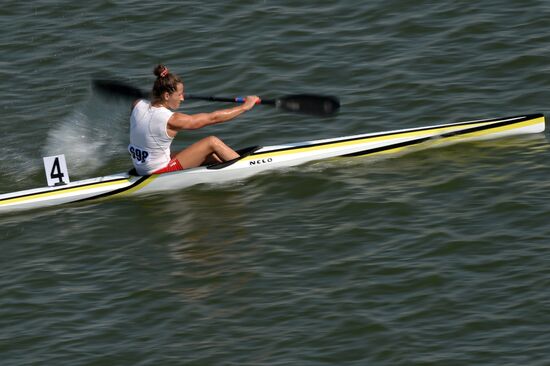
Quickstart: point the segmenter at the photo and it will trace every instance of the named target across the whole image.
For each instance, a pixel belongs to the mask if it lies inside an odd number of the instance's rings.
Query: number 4
[[[43,157],[47,181],[48,181],[48,186],[55,186],[64,185],[70,183],[68,171],[64,155],[57,155],[59,156]]]
[[[64,183],[63,178],[65,175],[61,170],[59,159],[59,157],[56,157],[50,173],[50,177],[53,179],[58,179],[59,181],[55,184],[60,184]]]

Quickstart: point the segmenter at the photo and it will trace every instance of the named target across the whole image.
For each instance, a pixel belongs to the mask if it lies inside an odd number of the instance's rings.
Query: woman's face
[[[184,87],[182,83],[178,83],[176,91],[172,93],[167,93],[169,92],[164,93],[164,103],[166,107],[172,110],[177,110],[184,99]]]

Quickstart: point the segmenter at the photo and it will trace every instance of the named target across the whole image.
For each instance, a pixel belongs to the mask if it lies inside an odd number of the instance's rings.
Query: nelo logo
[[[259,165],[269,163],[270,163],[274,160],[271,158],[267,158],[263,159],[253,160],[249,162],[249,165]]]

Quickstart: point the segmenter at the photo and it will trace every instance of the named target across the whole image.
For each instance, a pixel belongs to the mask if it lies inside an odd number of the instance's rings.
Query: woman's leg
[[[184,170],[185,169],[200,166],[204,161],[220,162],[227,161],[239,157],[239,155],[222,141],[218,138],[214,136],[210,136],[205,138],[204,138],[184,149],[175,155]]]

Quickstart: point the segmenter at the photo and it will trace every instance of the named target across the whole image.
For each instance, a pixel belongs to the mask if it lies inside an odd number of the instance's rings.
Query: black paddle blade
[[[92,85],[94,90],[98,92],[103,95],[110,97],[115,97],[119,98],[121,97],[131,99],[133,100],[147,97],[147,94],[143,91],[137,88],[118,81],[108,80],[93,80]]]
[[[340,103],[337,97],[308,94],[296,94],[278,98],[275,103],[277,107],[288,111],[302,113],[320,116],[329,116],[335,114],[340,107]]]

